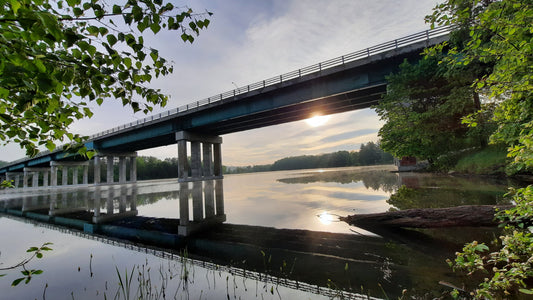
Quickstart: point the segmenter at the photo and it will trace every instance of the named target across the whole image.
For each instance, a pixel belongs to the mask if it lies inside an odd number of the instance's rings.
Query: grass
[[[493,146],[490,146],[474,153],[469,153],[460,158],[453,169],[458,172],[472,174],[504,174],[507,156],[507,152],[505,148]]]

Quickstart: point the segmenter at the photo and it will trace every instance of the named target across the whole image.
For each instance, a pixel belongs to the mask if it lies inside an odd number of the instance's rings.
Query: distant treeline
[[[5,165],[9,163],[5,161],[1,161],[0,159],[0,167],[4,166]]]
[[[228,174],[285,170],[289,170],[315,168],[326,168],[382,164],[393,163],[393,158],[390,154],[383,152],[377,144],[370,142],[366,144],[362,144],[359,151],[340,151],[332,153],[316,155],[307,155],[283,158],[269,165],[260,165],[241,167],[231,167],[223,166],[223,173]],[[163,160],[154,157],[140,156],[137,159],[137,179],[142,180],[170,178],[175,178],[178,174],[178,162],[177,158],[167,158]],[[89,168],[90,177],[92,177],[93,168]],[[118,177],[118,168],[115,168],[115,177]],[[0,167],[8,162],[0,161]],[[101,180],[105,181],[106,179],[103,174]]]
[[[366,144],[362,144],[359,151],[340,151],[331,153],[316,155],[307,155],[283,158],[270,165],[261,165],[241,167],[232,167],[226,168],[225,173],[230,174],[256,172],[303,169],[316,168],[325,168],[344,167],[393,163],[393,156],[385,152],[376,143],[370,142]]]

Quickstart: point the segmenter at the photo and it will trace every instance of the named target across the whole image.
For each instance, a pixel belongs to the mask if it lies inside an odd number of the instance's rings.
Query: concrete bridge
[[[0,178],[14,180],[15,186],[29,188],[48,188],[52,186],[86,185],[90,183],[95,185],[136,182],[136,151],[177,143],[179,168],[178,177],[180,182],[222,178],[221,135],[310,118],[315,111],[325,115],[366,108],[376,103],[386,91],[386,76],[395,71],[404,60],[415,61],[420,59],[420,52],[425,48],[448,40],[449,26],[421,32],[274,77],[158,114],[93,135],[84,144],[90,150],[95,150],[96,154],[90,163],[82,156],[60,150],[52,152],[43,152],[32,158],[24,158],[0,168]],[[103,181],[101,171],[105,161],[106,175]],[[89,180],[89,164],[92,172],[92,180]],[[118,179],[114,174],[118,164]],[[59,172],[62,182],[57,182]],[[188,160],[190,148],[190,166]]]

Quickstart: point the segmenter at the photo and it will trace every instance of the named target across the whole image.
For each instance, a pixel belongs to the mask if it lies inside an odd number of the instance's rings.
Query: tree
[[[450,66],[467,67],[478,62],[493,64],[491,72],[473,81],[472,85],[477,91],[488,90],[490,98],[497,102],[493,118],[498,126],[491,138],[492,142],[505,142],[508,146],[508,155],[514,159],[511,163],[511,172],[521,171],[533,168],[533,90],[532,86],[533,14],[533,3],[529,0],[508,0],[504,1],[484,0],[448,0],[434,8],[433,14],[426,18],[433,26],[449,24],[458,25],[458,31],[468,32],[462,47],[452,46],[441,62]],[[499,212],[496,217],[505,222],[505,234],[500,237],[501,243],[499,249],[490,250],[488,246],[474,242],[468,243],[450,264],[454,269],[464,270],[470,275],[481,272],[485,278],[472,293],[476,299],[497,298],[508,298],[517,293],[533,295],[533,263],[533,225],[531,221],[533,210],[533,184],[525,188],[511,191],[512,199],[516,204],[514,208]],[[433,55],[440,53],[443,47],[437,47],[427,53]],[[471,119],[465,119],[472,127],[477,123]]]
[[[497,103],[494,118],[498,125],[496,132],[491,136],[492,142],[505,142],[509,147],[509,155],[514,158],[513,165],[516,171],[533,167],[533,90],[532,86],[533,78],[532,66],[533,32],[533,3],[528,0],[508,0],[504,1],[486,0],[467,1],[463,0],[448,0],[436,7],[433,14],[425,18],[433,26],[454,24],[459,26],[458,32],[463,32],[466,38],[461,45],[452,45],[442,62],[453,67],[470,66],[479,62],[493,65],[491,71],[472,82],[474,88],[479,91],[488,89],[490,97]],[[433,48],[433,54],[441,51],[443,47]],[[475,126],[477,122],[469,122]]]
[[[162,30],[174,31],[186,42],[194,42],[194,36],[209,25],[210,12],[196,14],[188,7],[176,7],[171,3],[166,3],[161,0],[128,0],[125,4],[120,5],[94,0],[71,0],[61,1],[39,0],[12,0],[1,2],[2,15],[0,21],[0,139],[3,143],[14,142],[26,149],[27,155],[36,155],[41,144],[54,151],[57,142],[81,143],[84,137],[68,132],[68,126],[78,119],[92,116],[90,102],[96,102],[99,106],[106,98],[114,98],[136,111],[150,112],[154,105],[165,105],[169,97],[148,85],[152,79],[172,73],[173,67],[154,49],[144,45],[143,32],[148,29],[155,35]]]
[[[375,108],[380,118],[386,122],[379,132],[382,148],[397,157],[412,156],[427,160],[431,163],[441,156],[456,151],[485,144],[488,137],[487,130],[478,130],[489,127],[489,123],[478,117],[479,126],[477,130],[473,130],[463,123],[462,119],[468,115],[474,113],[480,105],[478,95],[471,86],[472,82],[478,75],[486,69],[481,66],[475,69],[457,68],[449,68],[445,65],[439,64],[440,56],[428,56],[413,64],[406,61],[400,65],[400,71],[387,77],[389,85],[387,93]]]
[[[380,146],[372,142],[368,142],[365,146],[364,142],[360,147],[359,154],[359,161],[360,165],[373,165],[381,162],[382,154],[382,150],[378,147]]]

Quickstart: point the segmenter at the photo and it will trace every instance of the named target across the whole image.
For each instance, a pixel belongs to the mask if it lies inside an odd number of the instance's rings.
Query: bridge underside
[[[206,124],[202,126],[196,126],[187,131],[203,134],[212,135],[221,135],[254,129],[296,121],[303,120],[312,117],[314,114],[327,115],[368,108],[378,102],[381,97],[386,91],[386,83],[379,83],[372,86],[297,103],[254,113],[246,114],[221,120],[217,120],[216,125],[210,124]],[[101,143],[98,148],[102,147],[107,150],[118,151],[123,151],[131,149],[140,150],[163,146],[176,143],[175,132],[179,129],[188,129],[180,126],[187,122],[174,123],[170,122],[147,130],[151,131],[152,137],[131,136],[128,141],[122,140],[119,145],[113,146],[109,143]],[[202,115],[210,115],[209,111],[202,111]],[[217,107],[212,107],[213,114],[217,113]],[[241,103],[236,103],[235,107],[243,104]],[[155,135],[154,132],[161,132]]]

